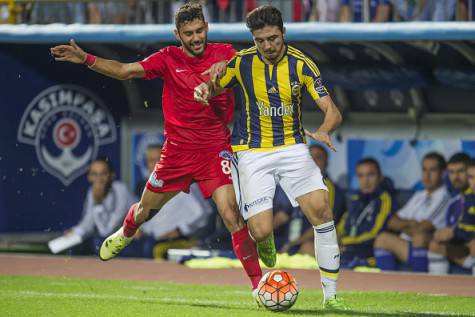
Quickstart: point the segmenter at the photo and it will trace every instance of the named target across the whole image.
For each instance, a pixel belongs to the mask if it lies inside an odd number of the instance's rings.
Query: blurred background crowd
[[[283,12],[285,22],[304,22],[308,21],[323,22],[370,22],[435,21],[473,21],[474,15],[474,0],[276,0],[272,1],[252,0],[196,0],[203,5],[207,20],[216,23],[243,22],[246,13],[259,5],[266,3],[271,3]],[[110,24],[153,24],[172,23],[175,10],[185,2],[176,0],[107,0],[91,1],[85,0],[43,0],[39,1],[17,0],[0,0],[0,23],[8,23],[45,24],[53,23]]]

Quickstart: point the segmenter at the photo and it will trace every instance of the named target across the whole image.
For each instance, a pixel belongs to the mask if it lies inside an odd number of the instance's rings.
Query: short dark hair
[[[258,29],[264,28],[266,26],[277,26],[283,32],[284,30],[283,25],[283,21],[281,12],[276,8],[270,5],[262,5],[249,12],[246,18],[246,24],[249,29],[252,32]]]
[[[474,168],[475,166],[475,158],[471,158],[471,159],[467,161],[466,166],[467,164],[467,168]]]
[[[458,152],[451,156],[448,162],[448,164],[462,163],[467,164],[467,162],[471,159],[469,155],[463,152]]]
[[[114,172],[111,160],[106,156],[100,156],[94,159],[93,159],[90,165],[90,167],[93,163],[97,162],[101,162],[105,164],[107,166],[110,173],[114,173]]]
[[[440,170],[445,170],[446,168],[446,161],[445,159],[440,153],[436,152],[429,152],[423,157],[423,161],[427,160],[428,159],[433,159],[437,161]]]
[[[175,24],[177,29],[179,29],[183,24],[194,21],[195,19],[199,19],[203,21],[205,21],[204,15],[203,12],[202,7],[199,3],[191,2],[190,2],[185,4],[178,9],[175,14]]]
[[[375,167],[377,171],[380,176],[382,175],[381,169],[379,163],[375,158],[369,157],[368,158],[364,158],[358,161],[356,165],[356,167],[360,166],[361,165],[367,164],[371,164]]]

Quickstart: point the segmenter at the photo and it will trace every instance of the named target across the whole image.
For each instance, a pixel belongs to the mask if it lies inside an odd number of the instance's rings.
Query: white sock
[[[333,221],[331,221],[314,227],[315,233],[315,253],[318,265],[319,265],[321,281],[325,300],[332,298],[336,295],[336,287],[340,265],[340,255],[335,226]]]
[[[427,255],[429,264],[428,265],[428,270],[430,274],[448,274],[449,272],[449,262],[446,256],[428,251]]]

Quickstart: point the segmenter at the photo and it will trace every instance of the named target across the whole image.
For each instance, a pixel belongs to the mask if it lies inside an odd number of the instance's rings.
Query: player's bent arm
[[[388,229],[398,232],[402,232],[405,230],[409,229],[411,222],[407,220],[402,219],[396,214],[394,214],[390,219],[388,222]]]
[[[88,68],[92,69],[92,70],[107,76],[120,80],[125,80],[137,78],[143,78],[146,74],[144,69],[141,64],[137,62],[131,63],[122,63],[114,60],[110,60],[102,58],[97,57],[96,63]]]
[[[318,106],[322,111],[325,115],[324,117],[324,121],[320,127],[319,131],[328,133],[329,134],[334,131],[338,128],[342,121],[342,117],[340,112],[329,95],[316,99],[315,101]]]

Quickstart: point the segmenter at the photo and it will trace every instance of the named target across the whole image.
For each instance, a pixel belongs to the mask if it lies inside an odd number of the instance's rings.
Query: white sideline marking
[[[170,303],[170,304],[177,303],[185,303],[208,304],[212,305],[223,306],[223,302],[213,300],[170,297],[148,297],[125,295],[111,295],[97,294],[75,293],[62,293],[48,292],[26,291],[0,291],[3,297],[14,297],[18,298],[18,296],[29,297],[38,297],[61,298],[71,298],[94,299],[122,300],[139,301],[148,301]],[[226,304],[234,306],[255,306],[250,298],[249,302],[233,301],[226,300]]]

